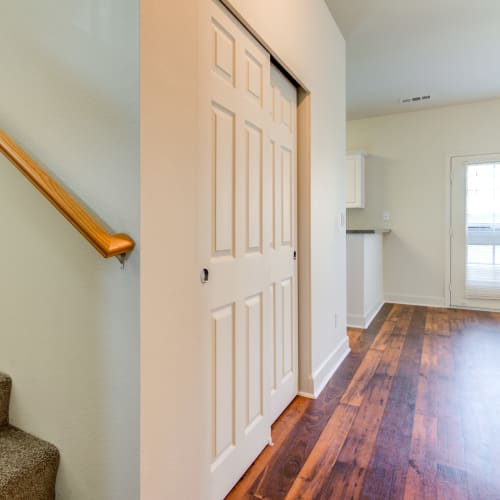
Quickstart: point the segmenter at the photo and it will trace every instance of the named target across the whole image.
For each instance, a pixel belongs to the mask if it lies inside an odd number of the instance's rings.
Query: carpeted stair
[[[53,445],[32,436],[8,424],[9,406],[11,387],[11,378],[0,372],[0,500],[53,500],[55,496],[55,483],[59,460],[59,452]]]

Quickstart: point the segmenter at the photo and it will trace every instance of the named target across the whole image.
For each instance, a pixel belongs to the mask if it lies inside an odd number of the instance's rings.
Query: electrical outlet
[[[389,211],[385,210],[383,213],[383,220],[386,221],[390,221],[391,219],[391,215]]]

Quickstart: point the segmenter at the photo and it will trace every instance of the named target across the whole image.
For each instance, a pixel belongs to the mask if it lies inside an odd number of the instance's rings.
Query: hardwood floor
[[[227,499],[419,499],[500,499],[500,377],[500,314],[496,313],[431,308],[386,304],[367,330],[349,330],[351,352],[317,400],[297,397],[273,426],[274,447],[267,447],[228,496]]]

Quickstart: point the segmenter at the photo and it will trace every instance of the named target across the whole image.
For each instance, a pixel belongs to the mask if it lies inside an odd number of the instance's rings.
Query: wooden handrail
[[[89,242],[102,256],[106,258],[123,256],[134,248],[135,243],[127,234],[110,234],[56,182],[25,152],[6,134],[0,129],[0,150],[17,168]]]

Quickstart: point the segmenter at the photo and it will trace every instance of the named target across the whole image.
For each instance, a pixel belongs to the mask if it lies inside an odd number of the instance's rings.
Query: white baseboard
[[[422,296],[402,294],[388,293],[384,296],[385,302],[406,305],[411,305],[433,307],[447,307],[445,298],[436,296]]]
[[[298,396],[304,397],[310,399],[315,399],[314,395],[312,393],[301,391],[299,391],[298,394]]]
[[[347,313],[347,319],[346,317],[347,327],[356,328],[360,328],[364,329],[365,327],[365,317],[362,315],[353,314]]]
[[[299,391],[299,395],[310,398],[316,399],[320,394],[332,376],[350,352],[348,336],[342,342],[313,374],[312,381],[313,393]]]
[[[363,315],[347,314],[347,327],[367,329],[371,323],[382,307],[384,303],[383,301],[373,307],[367,314]]]

